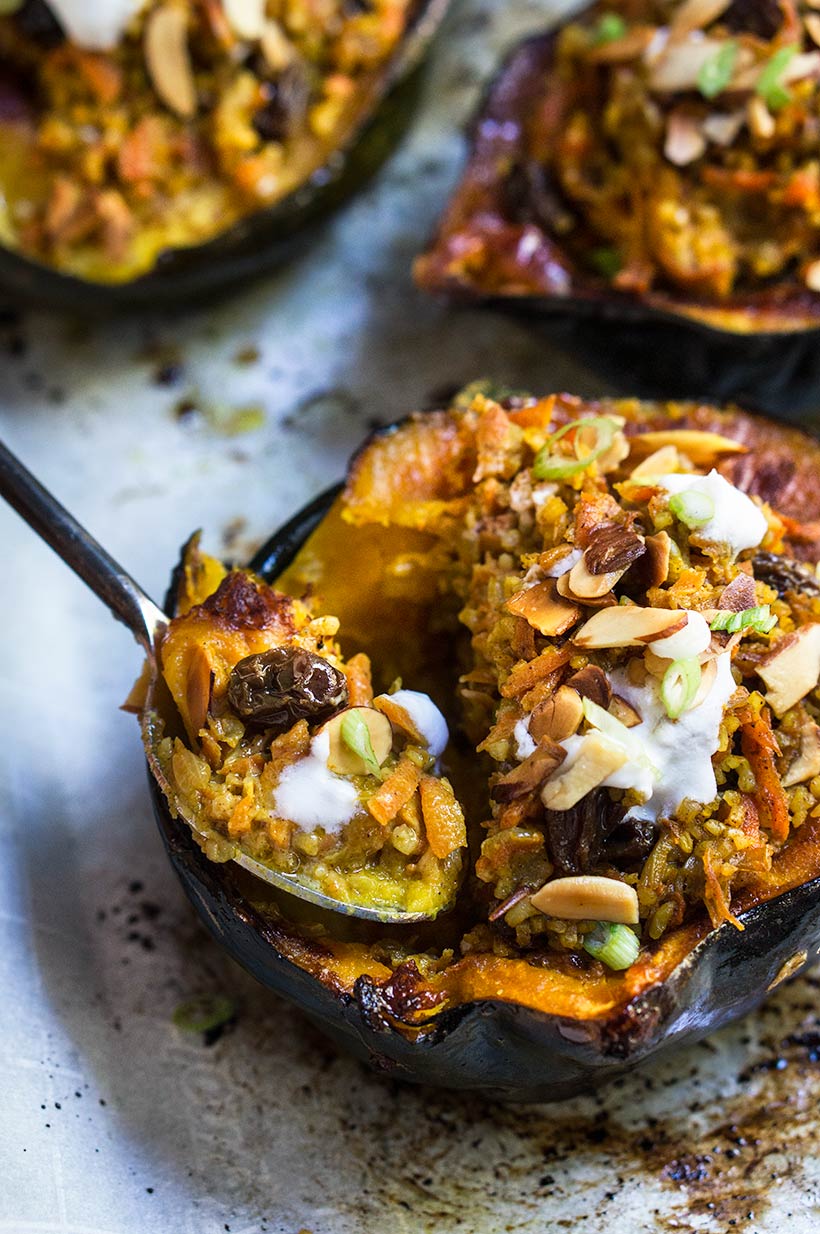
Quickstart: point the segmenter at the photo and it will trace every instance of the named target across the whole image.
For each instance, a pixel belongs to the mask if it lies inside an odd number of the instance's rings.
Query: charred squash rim
[[[626,972],[583,981],[523,961],[476,954],[461,958],[427,981],[412,971],[391,970],[364,954],[359,945],[329,939],[311,940],[257,908],[232,871],[207,861],[184,826],[173,819],[161,791],[149,775],[155,816],[169,855],[190,899],[215,937],[259,980],[301,1007],[340,1044],[377,1067],[416,1082],[479,1090],[506,1098],[543,1101],[568,1096],[674,1042],[696,1039],[754,1007],[781,981],[793,976],[820,955],[820,819],[808,819],[774,860],[771,879],[747,886],[733,902],[744,932],[727,923],[713,930],[705,914],[674,930]],[[780,512],[818,520],[810,536],[790,541],[795,556],[817,556],[820,549],[820,445],[801,431],[742,412],[681,403],[670,416],[654,411],[626,429],[695,428],[735,437],[755,452],[723,462],[719,470],[749,492],[778,499]],[[336,486],[311,502],[262,547],[249,565],[273,581],[286,567],[329,510],[340,489]]]
[[[424,58],[452,0],[417,0],[405,33],[386,65],[366,109],[344,142],[333,151],[326,162],[292,193],[269,207],[255,211],[206,243],[165,251],[150,272],[119,284],[101,283],[69,275],[0,245],[0,290],[28,301],[87,314],[160,305],[215,291],[221,286],[251,278],[294,257],[309,236],[311,227],[362,188],[394,149],[411,119],[418,92]]]
[[[579,266],[562,246],[559,238],[532,223],[529,227],[541,236],[519,281],[510,281],[490,293],[468,275],[453,274],[449,268],[457,246],[491,233],[489,229],[504,223],[504,189],[506,172],[520,150],[523,138],[522,122],[532,98],[542,92],[545,79],[550,83],[549,106],[554,132],[558,131],[571,96],[551,72],[555,59],[559,29],[528,38],[513,49],[488,90],[471,127],[467,164],[428,249],[415,261],[415,282],[424,290],[467,302],[484,301],[499,307],[539,314],[575,314],[638,322],[650,319],[700,326],[711,334],[762,337],[811,333],[820,328],[820,298],[793,280],[718,304],[676,291],[653,290],[641,296],[614,291],[605,281]],[[574,23],[591,21],[599,8],[594,5],[569,19]]]

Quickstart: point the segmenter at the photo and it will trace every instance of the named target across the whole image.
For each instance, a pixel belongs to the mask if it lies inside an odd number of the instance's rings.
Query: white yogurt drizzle
[[[49,4],[69,40],[80,47],[91,50],[110,50],[120,41],[133,17],[143,6],[146,0],[49,0]]]
[[[726,545],[734,556],[744,550],[758,546],[767,532],[768,523],[761,510],[748,496],[713,469],[706,476],[680,473],[663,475],[655,482],[671,494],[693,492],[709,497],[714,504],[714,516],[694,533],[705,540]]]
[[[291,821],[303,830],[312,831],[321,826],[327,834],[337,833],[350,822],[357,810],[359,799],[354,782],[332,773],[327,766],[330,749],[330,740],[328,732],[319,732],[312,738],[309,755],[286,767],[281,774],[274,793],[274,810],[277,817]]]

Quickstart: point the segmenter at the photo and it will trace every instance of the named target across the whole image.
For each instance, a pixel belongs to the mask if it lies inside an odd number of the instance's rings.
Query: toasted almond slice
[[[546,808],[558,811],[569,809],[600,784],[611,774],[624,765],[628,757],[626,751],[593,729],[582,738],[580,747],[568,766],[563,766],[546,782],[541,791],[541,799]]]
[[[662,585],[668,577],[671,551],[671,539],[666,531],[660,531],[654,535],[646,537],[647,561],[646,576],[646,589]]]
[[[342,740],[341,727],[345,717],[353,712],[357,712],[368,728],[375,757],[380,766],[384,762],[392,750],[393,740],[392,728],[389,719],[381,712],[369,707],[347,708],[333,716],[319,731],[328,733],[330,749],[327,764],[330,770],[342,775],[364,775],[368,770],[366,763]]]
[[[547,736],[554,742],[562,741],[576,732],[583,718],[583,706],[580,695],[573,689],[563,684],[554,694],[536,706],[531,715],[529,723],[529,733],[536,742]]]
[[[558,597],[554,580],[549,579],[517,592],[507,601],[505,606],[509,612],[522,617],[532,626],[545,636],[557,636],[571,628],[581,618],[581,610],[571,602]]]
[[[678,471],[680,467],[680,458],[677,448],[673,445],[667,445],[651,453],[632,470],[630,478],[634,480],[643,477],[654,477],[667,475]]]
[[[708,147],[699,122],[696,116],[682,108],[676,108],[668,115],[664,151],[665,157],[675,166],[684,167],[702,157]]]
[[[783,779],[783,787],[790,787],[802,783],[820,774],[820,729],[813,721],[808,721],[800,731],[800,747],[797,755],[790,765],[786,774]]]
[[[641,645],[677,632],[687,624],[687,614],[685,610],[673,610],[641,607],[636,605],[619,605],[596,612],[575,634],[573,640],[576,645],[585,648],[617,648]]]
[[[534,752],[510,772],[497,781],[492,790],[492,798],[498,802],[507,803],[536,790],[560,765],[566,757],[566,750],[546,735],[538,743]]]
[[[612,693],[610,682],[604,671],[598,666],[589,664],[571,676],[566,684],[583,698],[587,698],[603,708],[607,708],[611,699]]]
[[[803,22],[806,30],[815,45],[820,46],[820,17],[813,13],[804,16]]]
[[[811,291],[820,292],[820,260],[816,260],[808,264],[804,271],[804,281],[806,285]]]
[[[754,606],[756,602],[755,584],[753,578],[744,572],[740,572],[722,591],[717,604],[718,610],[729,610],[735,612],[741,612]]]
[[[600,574],[592,574],[587,567],[585,556],[573,566],[567,577],[568,588],[571,593],[581,599],[599,599],[611,591],[616,582],[622,577],[624,570],[618,570]]]
[[[260,38],[260,48],[267,65],[276,72],[281,72],[296,60],[297,52],[294,45],[289,39],[279,22],[272,20],[266,20]]]
[[[684,0],[675,13],[670,26],[670,38],[680,38],[695,30],[703,29],[708,26],[724,13],[730,4],[732,0]]]
[[[565,575],[557,579],[556,584],[558,595],[569,601],[592,608],[608,607],[617,604],[617,600],[611,590],[599,597],[588,596],[583,598],[573,592],[569,582],[569,575]]]
[[[695,466],[704,468],[712,466],[719,458],[734,454],[747,453],[748,447],[734,440],[715,433],[697,430],[681,429],[668,429],[638,434],[630,438],[632,453],[641,456],[658,450],[667,445],[673,446],[681,453],[685,454]]]
[[[820,675],[820,623],[804,626],[780,639],[772,651],[757,667],[758,674],[767,686],[766,700],[777,716],[781,716],[817,686]]]
[[[187,11],[182,7],[170,2],[151,10],[146,18],[144,37],[144,53],[147,67],[154,88],[161,101],[179,116],[188,119],[193,117],[197,110],[197,97],[188,45]]]
[[[642,718],[635,708],[619,695],[613,695],[608,710],[613,716],[628,728],[634,727],[642,723]]]
[[[235,35],[241,39],[252,41],[259,40],[263,33],[265,26],[265,0],[222,0],[222,4],[225,15]]]
[[[577,875],[550,880],[530,897],[531,904],[541,912],[549,916],[573,920],[593,920],[633,925],[639,922],[638,896],[634,888],[616,879],[591,875]]]
[[[213,677],[210,661],[202,645],[197,643],[192,646],[186,674],[186,702],[191,728],[194,734],[204,727],[210,705]]]
[[[644,655],[644,663],[649,674],[658,680],[662,679],[667,669],[672,662],[669,658],[659,656],[649,648]]]

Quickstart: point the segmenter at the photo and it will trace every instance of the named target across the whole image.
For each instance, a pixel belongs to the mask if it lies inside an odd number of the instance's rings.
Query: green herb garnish
[[[756,94],[763,99],[771,111],[777,111],[788,103],[792,97],[791,91],[782,81],[783,74],[798,50],[796,45],[790,45],[777,50],[764,67],[757,81],[755,89]]]
[[[567,478],[585,469],[609,450],[620,427],[620,423],[609,416],[583,418],[569,423],[553,434],[537,454],[533,464],[533,473],[538,480],[551,480]],[[578,457],[572,458],[553,452],[553,448],[568,432],[582,428],[594,430],[595,436],[595,444],[591,451],[582,457]]]
[[[228,1023],[236,1016],[236,1006],[231,998],[220,995],[202,995],[185,1001],[178,1006],[173,1013],[172,1019],[175,1026],[185,1031],[193,1033],[207,1033]]]
[[[641,943],[634,931],[624,924],[616,923],[597,923],[591,932],[584,936],[583,948],[594,958],[616,971],[621,971],[630,967],[638,957]]]
[[[765,634],[769,633],[777,623],[777,617],[771,613],[769,604],[759,605],[739,612],[724,610],[719,611],[710,624],[710,630],[718,632],[726,632],[731,634],[747,629],[754,632]]]
[[[594,37],[594,45],[599,46],[615,41],[623,37],[628,29],[626,21],[619,15],[615,13],[606,13],[601,16],[595,28]]]
[[[592,268],[606,278],[611,280],[615,278],[622,268],[623,264],[620,254],[616,249],[609,247],[600,247],[590,251],[587,255],[588,262]]]
[[[702,672],[699,660],[695,657],[687,657],[673,662],[667,669],[661,682],[660,691],[661,700],[670,719],[677,720],[689,707],[693,701],[701,684]]]
[[[731,80],[738,52],[738,44],[733,40],[729,40],[700,66],[697,77],[697,84],[700,92],[706,99],[713,99],[727,88]]]
[[[352,709],[343,716],[339,731],[342,742],[356,755],[361,759],[370,774],[380,777],[381,769],[373,747],[370,732],[366,723],[357,709]]]
[[[674,516],[692,530],[696,530],[702,528],[714,518],[715,512],[714,502],[708,495],[692,490],[673,495],[670,499],[669,504],[670,510]]]

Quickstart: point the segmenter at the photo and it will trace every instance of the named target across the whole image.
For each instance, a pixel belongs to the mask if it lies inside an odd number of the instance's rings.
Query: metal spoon
[[[156,654],[157,639],[168,625],[169,618],[128,574],[58,501],[39,482],[0,440],[0,494],[33,529],[91,589],[119,621],[126,625],[147,655],[150,667],[149,697],[141,719],[146,755],[151,772],[175,813],[197,834],[202,835],[201,830],[189,815],[163,772],[155,752],[157,723],[157,691],[161,681]],[[431,920],[431,915],[370,907],[338,901],[301,882],[298,877],[275,870],[238,851],[232,860],[247,871],[276,888],[325,910],[388,924],[410,924]]]

